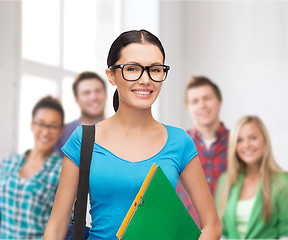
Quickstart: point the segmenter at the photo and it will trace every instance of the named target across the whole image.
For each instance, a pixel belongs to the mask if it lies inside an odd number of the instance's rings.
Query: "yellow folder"
[[[121,240],[159,240],[163,239],[168,240],[173,240],[177,239],[186,240],[196,240],[200,237],[201,232],[179,197],[171,184],[160,167],[153,164],[130,208],[117,233],[117,237]]]

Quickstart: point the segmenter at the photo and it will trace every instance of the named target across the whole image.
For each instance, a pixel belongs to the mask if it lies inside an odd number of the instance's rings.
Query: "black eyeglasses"
[[[45,124],[41,122],[39,122],[33,121],[33,123],[32,121],[33,125],[37,127],[37,129],[41,130],[41,131],[45,129],[46,128],[53,133],[57,133],[61,128],[61,126],[59,125],[51,125]]]
[[[167,77],[168,71],[170,68],[170,66],[164,65],[158,65],[144,66],[137,64],[122,64],[118,65],[114,65],[109,67],[110,70],[114,70],[120,68],[121,68],[123,78],[127,81],[136,81],[140,79],[145,69],[146,70],[147,70],[148,75],[151,79],[152,80],[156,82],[160,82],[164,81]]]

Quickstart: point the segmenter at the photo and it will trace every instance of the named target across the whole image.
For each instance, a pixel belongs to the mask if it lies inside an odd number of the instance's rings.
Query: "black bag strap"
[[[71,240],[75,240],[84,239],[85,230],[86,222],[87,200],[89,189],[89,179],[90,167],[93,150],[95,139],[95,125],[82,125],[83,129],[82,136],[81,152],[80,157],[79,182],[78,181],[77,199],[75,205],[74,218],[74,222],[73,227],[72,236]]]

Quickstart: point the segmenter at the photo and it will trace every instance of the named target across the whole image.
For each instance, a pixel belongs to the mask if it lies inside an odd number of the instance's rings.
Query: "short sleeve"
[[[6,157],[1,160],[0,161],[0,176],[11,175],[14,171],[15,173],[15,168],[18,168],[18,166],[21,162],[24,157],[24,154],[13,154]]]
[[[65,155],[69,158],[79,167],[80,165],[80,153],[81,149],[82,133],[82,126],[78,126],[73,132],[70,137],[67,141],[66,143],[61,149]]]
[[[182,162],[180,172],[181,174],[182,172],[188,163],[198,154],[197,151],[196,147],[192,139],[188,133],[186,133],[183,129],[183,144],[184,142],[183,149]]]

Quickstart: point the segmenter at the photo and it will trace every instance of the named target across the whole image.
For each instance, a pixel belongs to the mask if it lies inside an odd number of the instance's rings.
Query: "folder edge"
[[[134,213],[145,191],[155,171],[158,166],[154,163],[153,164],[148,173],[141,187],[132,204],[123,221],[116,235],[120,240],[121,240],[122,237],[126,228]]]

